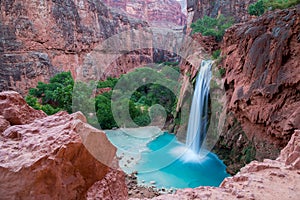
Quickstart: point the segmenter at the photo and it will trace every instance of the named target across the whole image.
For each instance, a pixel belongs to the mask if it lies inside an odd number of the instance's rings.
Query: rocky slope
[[[120,9],[130,16],[146,21],[152,26],[165,27],[173,28],[175,26],[184,26],[186,23],[186,16],[182,12],[180,3],[175,0],[166,0],[162,1],[150,0],[126,0],[122,1],[108,0],[103,0],[106,4],[112,7]]]
[[[94,196],[96,191],[97,195],[107,199],[127,199],[127,193],[124,176],[123,172],[117,170],[117,164],[114,158],[116,150],[114,146],[110,143],[103,132],[96,129],[87,124],[84,116],[80,113],[75,113],[71,115],[64,112],[58,113],[52,116],[46,117],[44,113],[37,111],[26,105],[24,99],[17,92],[2,92],[0,95],[0,106],[5,109],[0,114],[0,187],[1,199],[84,199],[88,197]],[[7,112],[16,113],[20,115],[7,115]],[[104,182],[106,187],[100,187]]]
[[[109,9],[99,0],[88,1],[80,0],[52,1],[20,0],[0,1],[0,91],[7,90],[14,90],[24,94],[30,87],[35,87],[38,81],[48,82],[49,78],[59,71],[66,71],[70,70],[75,77],[77,73],[76,69],[81,69],[87,55],[105,40],[111,36],[126,30],[130,30],[149,26],[146,22],[131,18],[127,15]],[[103,79],[107,76],[117,76],[133,68],[152,61],[153,57],[151,50],[144,49],[123,53],[123,58],[108,64],[112,72],[103,73]],[[128,38],[128,42],[136,38]]]
[[[247,165],[235,176],[225,179],[218,188],[214,187],[201,187],[193,189],[187,189],[179,190],[174,194],[164,195],[154,198],[156,200],[178,200],[201,199],[226,199],[230,200],[235,199],[252,199],[261,200],[284,199],[298,200],[300,193],[300,130],[296,130],[287,146],[282,150],[280,156],[275,160],[265,160],[261,162],[254,161]]]
[[[225,81],[225,86],[227,101],[227,124],[220,138],[219,145],[216,149],[226,152],[224,156],[233,158],[235,164],[239,160],[245,162],[250,159],[276,158],[280,150],[286,145],[294,131],[300,128],[300,69],[299,65],[300,43],[299,37],[300,27],[300,6],[290,9],[267,13],[261,17],[243,24],[238,24],[229,29],[225,35],[222,48],[222,55],[224,58],[222,65],[226,70]]]

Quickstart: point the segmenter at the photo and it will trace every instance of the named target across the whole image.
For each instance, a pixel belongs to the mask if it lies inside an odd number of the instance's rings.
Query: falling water
[[[194,153],[199,154],[203,143],[206,136],[208,125],[208,104],[210,88],[211,72],[212,60],[203,60],[201,64],[201,68],[196,81],[196,85],[192,102],[188,125],[186,144]]]

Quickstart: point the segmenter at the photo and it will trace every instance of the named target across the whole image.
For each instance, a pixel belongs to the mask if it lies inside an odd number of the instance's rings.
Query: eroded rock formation
[[[173,28],[175,26],[184,26],[186,23],[186,16],[182,12],[180,3],[175,0],[166,0],[162,1],[152,0],[125,0],[121,1],[109,0],[103,0],[106,4],[112,7],[120,9],[130,16],[146,21],[152,26],[167,27]]]
[[[20,125],[32,123],[35,119],[38,119],[43,118],[47,116],[43,111],[36,110],[29,106],[22,97],[19,93],[11,91],[8,91],[0,93],[0,116],[2,116],[2,120],[6,120],[11,125]]]
[[[80,112],[69,115],[65,112],[61,112],[54,115],[46,117],[45,114],[39,111],[35,111],[27,105],[20,95],[13,92],[4,92],[0,94],[0,106],[6,105],[4,112],[0,114],[0,123],[1,127],[0,138],[0,189],[1,199],[85,199],[89,188],[99,181],[103,181],[103,178],[109,176],[105,180],[106,187],[112,187],[113,193],[106,192],[108,189],[98,190],[98,194],[110,199],[114,197],[120,197],[117,199],[126,199],[127,195],[126,190],[125,181],[118,178],[124,176],[123,172],[117,171],[117,166],[114,160],[116,149],[108,140],[103,132],[94,128],[87,124],[84,116]],[[20,116],[12,115],[8,117],[4,113],[9,110],[13,113],[17,110]],[[117,185],[124,189],[122,190],[116,190]],[[19,121],[18,117],[23,117],[23,121]],[[20,125],[15,125],[17,121]],[[11,118],[16,117],[16,120]]]
[[[74,77],[77,73],[76,69],[80,69],[87,55],[94,50],[94,48],[108,38],[125,30],[136,29],[148,26],[146,22],[131,18],[127,15],[108,9],[100,0],[86,1],[78,0],[53,1],[14,0],[16,1],[0,1],[0,8],[0,91],[9,90],[14,90],[24,94],[30,87],[35,87],[38,81],[48,82],[49,78],[59,71],[71,71]],[[123,58],[110,64],[109,69],[115,68],[113,74],[105,73],[106,76],[117,76],[127,71],[131,67],[135,67],[151,62],[153,58],[151,50],[138,51],[128,52],[122,56]]]
[[[300,130],[296,130],[292,138],[286,147],[281,152],[280,157],[276,160],[271,160],[267,159],[262,162],[254,161],[247,165],[235,176],[225,179],[218,188],[214,187],[201,187],[193,189],[188,189],[178,190],[175,194],[163,195],[152,199],[155,200],[177,200],[200,199],[255,199],[259,200],[286,199],[290,199],[295,200],[299,198],[300,192],[300,136]]]
[[[220,143],[232,151],[239,141],[241,148],[236,151],[246,154],[245,142],[251,142],[255,150],[254,158],[261,160],[265,158],[276,158],[280,151],[288,142],[295,129],[300,129],[300,69],[299,65],[300,43],[299,37],[300,27],[300,6],[290,9],[267,13],[261,17],[243,24],[238,24],[229,29],[226,33],[224,38],[222,50],[224,59],[222,66],[226,69],[225,88],[228,102],[227,107],[227,114],[232,117],[221,137]],[[237,128],[237,125],[241,127],[237,129],[242,131],[234,131],[229,135],[230,129]]]

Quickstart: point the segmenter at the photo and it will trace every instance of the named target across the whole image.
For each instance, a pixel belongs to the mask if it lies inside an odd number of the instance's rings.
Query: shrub
[[[219,73],[220,77],[224,77],[226,73],[226,69],[224,68],[219,68]]]
[[[212,53],[212,58],[216,60],[217,59],[220,57],[221,51],[220,49],[215,51]]]
[[[109,77],[104,81],[99,81],[97,87],[97,88],[101,89],[99,88],[114,88],[114,87],[118,81],[118,78],[113,78]]]
[[[51,78],[49,83],[39,82],[36,88],[31,88],[29,91],[29,95],[25,98],[28,104],[37,109],[41,109],[45,111],[49,115],[53,114],[61,110],[65,110],[70,113],[72,112],[72,96],[74,81],[72,77],[70,72],[63,72],[58,74]],[[37,103],[39,98],[41,103]]]
[[[117,125],[114,119],[111,109],[111,99],[108,98],[103,95],[98,95],[96,98],[96,113],[98,120],[99,123],[102,129],[110,129],[114,127],[117,127]]]
[[[263,14],[265,11],[265,6],[263,0],[259,0],[259,1],[253,4],[250,4],[248,8],[248,13],[251,15],[259,16]]]
[[[200,32],[202,35],[207,36],[213,36],[215,37],[217,41],[221,41],[225,32],[225,30],[231,26],[232,26],[233,22],[233,19],[230,17],[227,18],[222,15],[221,15],[217,18],[213,18],[206,16],[205,16],[201,19],[199,19],[195,22],[191,24],[192,32],[193,33],[195,33]]]
[[[291,7],[300,3],[300,0],[260,0],[255,3],[249,5],[248,9],[248,13],[251,15],[255,15],[258,16],[262,15],[265,11],[270,10],[281,9],[285,9]]]

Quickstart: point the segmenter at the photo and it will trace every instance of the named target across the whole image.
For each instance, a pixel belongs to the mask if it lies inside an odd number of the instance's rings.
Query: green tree
[[[248,9],[248,13],[251,15],[259,16],[261,15],[268,10],[283,9],[285,9],[296,5],[300,3],[300,0],[258,0],[258,1],[254,3],[249,5]]]
[[[98,95],[96,98],[96,113],[98,120],[99,123],[102,129],[110,129],[114,127],[118,127],[114,119],[111,108],[111,100],[103,95]]]
[[[72,113],[72,96],[74,81],[72,77],[70,72],[63,72],[58,74],[51,78],[49,83],[39,82],[36,88],[32,88],[29,90],[29,94],[26,99],[29,105],[30,105],[37,109],[41,109],[45,111],[49,115],[53,114],[61,110],[65,110],[70,113]],[[40,98],[41,104],[37,103],[39,100]],[[33,98],[37,98],[36,100]]]
[[[104,81],[99,81],[97,87],[97,88],[101,89],[99,88],[114,88],[114,87],[118,81],[118,78],[115,78],[109,77]]]
[[[233,22],[233,19],[230,17],[225,17],[222,15],[221,15],[217,18],[213,18],[206,16],[202,17],[204,18],[199,19],[195,22],[191,24],[192,32],[192,33],[196,33],[200,32],[202,35],[207,36],[213,36],[215,37],[217,41],[221,41],[225,32],[225,30],[231,26],[232,26]]]
[[[263,14],[265,11],[265,5],[263,0],[259,0],[259,1],[253,4],[250,4],[248,8],[248,13],[251,15],[259,16]]]

